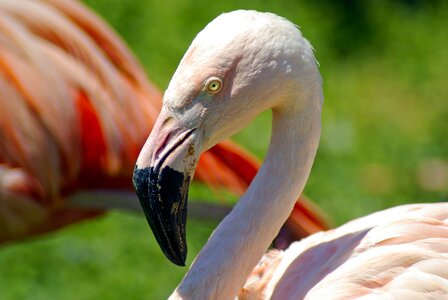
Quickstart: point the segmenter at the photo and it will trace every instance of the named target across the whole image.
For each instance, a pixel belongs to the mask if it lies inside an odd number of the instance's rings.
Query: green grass
[[[237,1],[204,2],[198,1],[150,2],[139,0],[87,0],[88,4],[106,18],[126,40],[142,62],[152,80],[160,87],[165,87],[178,62],[196,33],[219,13],[239,8],[250,8],[278,13],[300,25],[304,34],[314,44],[324,80],[325,101],[321,144],[306,191],[309,196],[331,215],[337,224],[373,211],[402,203],[441,201],[446,200],[448,192],[446,187],[433,187],[421,181],[421,177],[437,175],[433,169],[424,168],[432,161],[447,173],[448,149],[448,89],[446,75],[448,68],[448,6],[440,1],[439,5],[416,1],[414,5],[386,4],[381,1],[365,1],[363,6],[344,7],[337,1],[247,1],[243,7]],[[185,269],[172,266],[161,254],[144,219],[139,216],[110,213],[103,218],[73,226],[45,237],[0,249],[0,299],[165,299],[185,274]],[[266,151],[269,138],[270,116],[267,112],[234,138],[261,158]],[[203,244],[216,224],[188,221],[189,263]],[[197,198],[216,198],[207,188],[195,186],[191,192]]]
[[[6,247],[0,253],[1,274],[0,279],[0,299],[31,299],[35,300],[62,299],[165,299],[169,290],[169,283],[180,282],[185,269],[174,266],[166,260],[157,245],[143,217],[139,215],[133,215],[113,212],[102,218],[73,226],[57,233],[28,242]],[[189,232],[189,251],[196,255],[216,224],[212,223],[197,222],[193,221],[188,224],[193,230]],[[193,255],[189,255],[188,264],[192,261]]]

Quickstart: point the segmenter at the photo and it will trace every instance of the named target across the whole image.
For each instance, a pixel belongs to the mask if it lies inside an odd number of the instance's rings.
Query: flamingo
[[[337,229],[318,233],[293,244],[285,251],[275,250],[263,255],[289,215],[308,178],[318,146],[321,128],[321,114],[323,99],[321,79],[311,45],[291,22],[274,14],[240,10],[221,15],[206,26],[194,39],[175,72],[164,95],[162,110],[150,135],[138,158],[133,177],[135,188],[146,214],[150,226],[164,254],[175,264],[184,265],[187,252],[185,235],[186,207],[188,187],[201,153],[245,126],[254,116],[267,109],[272,109],[272,136],[268,153],[254,180],[232,211],[216,228],[170,299],[233,299],[237,296],[242,299],[374,299],[442,299],[448,295],[448,204],[442,203],[398,206],[351,222]]]
[[[0,232],[0,244],[25,237],[51,231],[81,220],[97,216],[103,211],[97,208],[99,198],[105,199],[106,208],[113,198],[122,196],[121,191],[132,191],[131,175],[136,157],[160,110],[162,97],[160,92],[147,78],[141,66],[121,40],[106,24],[79,1],[61,0],[0,0]],[[199,163],[196,179],[216,188],[221,187],[229,189],[237,194],[242,194],[255,174],[260,162],[245,150],[230,141],[224,141],[206,153]],[[310,203],[298,202],[296,216],[292,215],[288,226],[295,232],[295,237],[304,236],[326,227],[324,220]],[[123,196],[125,206],[129,207],[130,199]]]

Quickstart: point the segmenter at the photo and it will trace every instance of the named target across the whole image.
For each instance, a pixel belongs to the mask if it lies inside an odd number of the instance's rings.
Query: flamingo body
[[[349,222],[333,230],[317,233],[293,244],[285,251],[273,250],[267,253],[253,271],[239,295],[239,299],[394,299],[442,299],[448,295],[448,203],[435,203],[433,204],[415,204],[399,206],[375,213]]]

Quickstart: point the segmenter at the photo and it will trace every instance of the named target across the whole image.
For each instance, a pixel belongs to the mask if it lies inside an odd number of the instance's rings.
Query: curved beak
[[[196,128],[188,129],[180,126],[174,117],[163,108],[154,127],[138,158],[133,175],[133,183],[147,220],[165,256],[176,265],[184,266],[187,254],[186,233],[185,229],[186,224],[188,189],[199,157],[196,147],[197,139]]]

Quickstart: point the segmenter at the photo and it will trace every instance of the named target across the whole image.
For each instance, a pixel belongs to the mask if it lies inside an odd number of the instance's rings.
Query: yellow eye
[[[207,92],[214,94],[219,93],[222,88],[222,83],[221,79],[214,77],[212,77],[207,81],[206,86]]]

